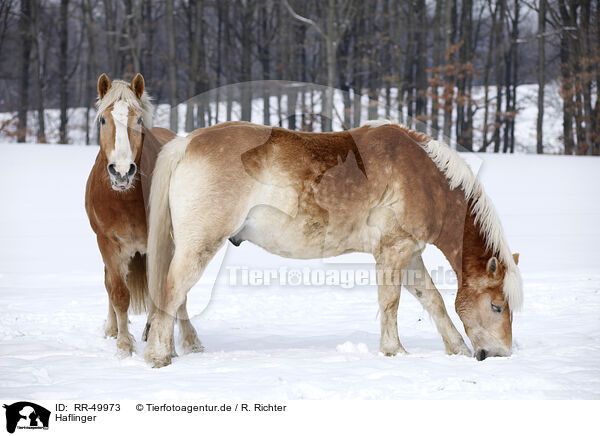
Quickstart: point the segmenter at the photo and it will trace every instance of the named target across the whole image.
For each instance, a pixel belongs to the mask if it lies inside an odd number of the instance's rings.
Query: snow
[[[115,340],[102,337],[108,302],[103,283],[103,265],[83,207],[85,183],[98,147],[4,144],[0,148],[0,397],[24,400],[181,399],[218,399],[268,401],[287,399],[573,399],[600,399],[600,264],[597,257],[600,240],[600,162],[597,158],[523,155],[506,156],[484,155],[480,176],[497,209],[513,251],[519,251],[525,290],[524,308],[514,319],[514,354],[507,358],[491,358],[481,362],[462,356],[447,356],[433,322],[413,297],[403,291],[398,320],[401,341],[410,354],[391,358],[378,354],[379,324],[375,286],[281,285],[276,281],[269,286],[231,285],[231,271],[238,267],[289,271],[373,268],[367,255],[347,255],[332,260],[298,261],[276,257],[246,242],[237,249],[229,244],[210,267],[203,284],[189,293],[189,311],[207,351],[201,354],[181,355],[168,367],[153,370],[142,358],[145,345],[140,339],[146,316],[131,316],[131,330],[137,341],[133,357],[117,359]],[[452,306],[456,290],[447,274],[438,274],[438,283],[454,324],[465,334]],[[437,250],[429,247],[424,258],[429,269],[447,273],[448,265]],[[217,280],[210,299],[210,282]]]

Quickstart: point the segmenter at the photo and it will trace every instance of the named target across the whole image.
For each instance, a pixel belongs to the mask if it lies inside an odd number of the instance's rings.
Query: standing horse
[[[131,354],[133,349],[133,339],[128,330],[128,308],[138,313],[145,310],[147,294],[146,261],[147,232],[145,200],[148,196],[149,181],[147,177],[151,172],[159,147],[173,138],[175,134],[169,130],[158,128],[148,129],[152,124],[153,106],[149,97],[144,91],[145,84],[142,76],[138,73],[130,84],[119,80],[111,81],[104,73],[98,80],[97,120],[100,124],[100,150],[87,182],[86,190],[85,207],[91,226],[97,237],[98,244],[105,266],[105,284],[109,299],[108,317],[105,328],[105,335],[117,338],[118,354],[123,357]],[[184,331],[192,329],[191,338],[195,333],[189,322],[184,303],[180,311],[180,322]],[[201,348],[198,339],[191,339],[197,350]]]
[[[426,272],[420,254],[427,243],[434,244],[443,252],[457,275],[459,284],[455,305],[479,361],[491,356],[506,356],[512,352],[512,311],[521,305],[522,295],[520,274],[503,235],[502,227],[489,198],[465,161],[449,147],[422,134],[398,125],[378,122],[345,132],[325,133],[306,133],[239,122],[233,122],[175,139],[164,146],[157,160],[150,196],[148,255],[150,294],[160,310],[154,313],[145,358],[156,367],[170,364],[174,316],[212,257],[228,238],[236,244],[248,240],[275,254],[293,258],[319,258],[353,252],[371,252],[376,259],[381,326],[380,351],[387,356],[405,352],[398,338],[397,315],[402,280],[433,318],[449,353],[471,353],[448,317],[442,298]],[[416,272],[410,281],[405,273],[408,269]]]

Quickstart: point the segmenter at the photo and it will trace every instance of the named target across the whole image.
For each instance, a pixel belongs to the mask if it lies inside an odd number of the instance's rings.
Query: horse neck
[[[489,258],[491,255],[487,249],[484,237],[472,211],[471,204],[467,200],[459,201],[451,200],[449,204],[459,205],[456,209],[449,208],[444,225],[443,229],[438,238],[434,243],[443,253],[456,273],[460,287],[464,275],[469,273],[473,266],[482,264],[481,260]]]

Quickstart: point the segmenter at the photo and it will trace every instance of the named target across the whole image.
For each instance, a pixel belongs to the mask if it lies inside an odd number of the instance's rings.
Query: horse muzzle
[[[112,189],[116,191],[124,191],[130,189],[133,185],[134,180],[137,172],[137,168],[136,164],[132,162],[128,166],[119,165],[118,167],[115,163],[110,163],[107,167],[111,184]]]
[[[489,357],[505,357],[510,356],[511,352],[508,350],[500,348],[490,349],[483,348],[479,348],[474,352],[475,357],[478,361],[482,361]]]

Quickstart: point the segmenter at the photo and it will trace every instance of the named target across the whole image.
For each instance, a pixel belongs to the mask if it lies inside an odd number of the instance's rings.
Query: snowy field
[[[501,217],[512,249],[520,252],[525,289],[525,308],[514,317],[514,354],[509,358],[490,358],[482,362],[464,356],[446,356],[432,320],[408,292],[403,292],[398,319],[401,341],[410,354],[391,358],[378,355],[379,325],[376,289],[372,286],[250,286],[232,285],[230,275],[234,267],[281,268],[372,268],[364,256],[354,255],[331,261],[289,261],[267,253],[245,242],[238,249],[230,245],[219,254],[223,260],[211,300],[206,308],[211,285],[197,286],[190,294],[189,304],[192,320],[207,350],[203,354],[181,355],[168,367],[152,370],[142,358],[145,345],[140,339],[146,316],[132,316],[131,330],[136,339],[136,354],[123,360],[117,359],[115,340],[102,337],[108,302],[103,283],[103,265],[84,211],[84,186],[98,147],[0,144],[0,397],[24,400],[227,399],[231,400],[334,399],[600,399],[600,196],[600,160],[596,158],[552,156],[486,156],[479,174]],[[454,323],[465,334],[453,308],[455,290],[441,282],[442,293]],[[427,250],[425,262],[430,270],[449,269],[437,250]],[[217,262],[209,268],[206,283],[215,279],[219,267]]]

